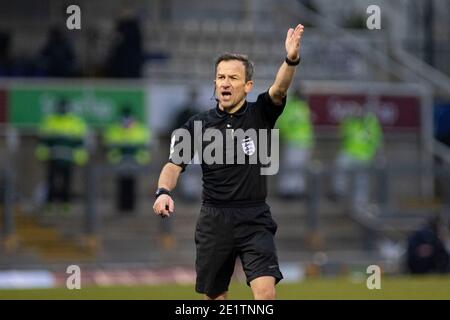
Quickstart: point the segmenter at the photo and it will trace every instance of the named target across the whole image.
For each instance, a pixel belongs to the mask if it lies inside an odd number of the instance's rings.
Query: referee
[[[279,268],[274,238],[277,226],[270,213],[270,208],[266,203],[267,188],[265,175],[260,172],[262,164],[241,164],[217,163],[207,164],[204,160],[201,164],[203,175],[203,183],[202,208],[196,225],[195,240],[197,250],[196,263],[196,292],[205,294],[205,299],[225,299],[237,256],[241,259],[247,282],[251,288],[255,299],[275,299],[275,286],[283,277]],[[215,92],[217,103],[216,107],[191,117],[182,127],[194,136],[194,122],[201,123],[203,130],[210,128],[218,129],[224,135],[237,129],[247,130],[252,129],[273,129],[276,121],[284,109],[288,89],[292,81],[296,68],[300,61],[300,45],[304,28],[300,23],[295,29],[290,28],[287,33],[285,44],[287,56],[278,71],[274,82],[266,92],[260,94],[255,102],[247,102],[246,97],[253,87],[253,65],[244,54],[224,54],[217,59],[215,65]],[[176,130],[172,139],[170,160],[163,168],[160,175],[153,208],[156,215],[169,216],[174,210],[174,202],[170,193],[175,187],[179,176],[184,170],[187,164],[173,161],[172,153],[177,141]],[[207,145],[203,142],[199,151],[203,151]],[[237,142],[235,148],[241,148],[241,142]],[[193,147],[190,159],[194,157]],[[225,155],[228,148],[224,147]]]

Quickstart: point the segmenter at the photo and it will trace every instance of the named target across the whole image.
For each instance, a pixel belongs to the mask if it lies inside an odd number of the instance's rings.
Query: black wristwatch
[[[290,66],[297,66],[300,62],[301,60],[300,55],[297,60],[292,60],[287,57],[286,56],[285,62]]]
[[[164,188],[158,188],[155,194],[155,198],[157,198],[161,195],[166,194],[170,196],[171,196],[171,195],[170,191]]]

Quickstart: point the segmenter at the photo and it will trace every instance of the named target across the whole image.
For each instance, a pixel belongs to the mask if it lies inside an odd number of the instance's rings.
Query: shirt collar
[[[227,112],[219,108],[219,103],[216,104],[216,113],[218,117],[222,118],[227,116],[228,115],[239,116],[243,115],[246,111],[248,107],[248,103],[246,99],[243,105],[239,110],[234,113],[230,114]]]

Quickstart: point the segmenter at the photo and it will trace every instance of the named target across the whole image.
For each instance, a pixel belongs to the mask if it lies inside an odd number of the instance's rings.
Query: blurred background
[[[378,264],[385,274],[442,273],[449,272],[450,145],[450,2],[443,0],[345,0],[251,0],[219,2],[202,0],[79,1],[81,29],[69,30],[66,24],[74,12],[65,12],[73,0],[0,1],[0,6],[0,207],[1,217],[0,288],[64,285],[67,265],[80,265],[86,284],[113,284],[177,282],[193,283],[195,255],[194,230],[200,207],[201,171],[195,164],[184,173],[175,192],[176,211],[169,220],[156,218],[151,210],[160,170],[168,158],[171,132],[195,113],[216,106],[213,97],[214,59],[223,52],[245,53],[255,64],[254,89],[247,99],[252,100],[269,88],[285,55],[284,42],[287,29],[301,22],[305,27],[301,50],[302,60],[291,89],[288,109],[277,124],[281,133],[280,174],[269,177],[269,201],[278,229],[276,238],[281,269],[287,283],[325,276],[348,276],[357,279],[365,276],[367,265]],[[380,8],[380,29],[369,30],[367,23],[374,11],[366,11],[371,4]],[[238,267],[233,279],[242,282],[245,278]]]

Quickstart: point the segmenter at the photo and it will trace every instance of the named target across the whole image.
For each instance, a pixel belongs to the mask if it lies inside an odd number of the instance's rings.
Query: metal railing
[[[349,183],[349,187],[344,196],[332,200],[337,206],[342,207],[343,212],[364,230],[365,249],[374,249],[377,240],[391,237],[404,238],[406,234],[415,230],[423,223],[425,219],[433,214],[440,213],[446,223],[450,222],[450,166],[446,165],[423,166],[419,163],[412,164],[402,163],[382,165],[374,164],[368,166],[354,167],[347,169],[340,168],[333,165],[327,166],[318,161],[314,161],[303,169],[303,173],[308,179],[308,186],[309,196],[306,200],[307,216],[307,229],[309,233],[321,236],[321,219],[324,201],[332,194],[331,189],[327,189],[327,181],[330,177],[334,177],[337,173],[344,174]],[[436,203],[431,207],[403,208],[393,200],[394,182],[406,178],[410,185],[419,180],[424,174],[441,181],[442,194],[439,198],[435,197],[431,199]],[[367,192],[373,196],[365,203],[358,203],[353,200],[353,196],[356,192],[354,183],[356,175],[367,175],[369,182]],[[410,196],[410,200],[417,202],[420,198]],[[428,198],[422,198],[425,202],[431,200]]]

